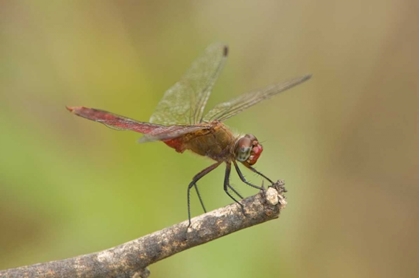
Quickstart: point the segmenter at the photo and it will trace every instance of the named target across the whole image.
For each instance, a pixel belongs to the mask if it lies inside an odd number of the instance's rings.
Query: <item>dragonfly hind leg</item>
[[[194,186],[197,195],[201,205],[204,212],[205,214],[207,211],[205,207],[204,203],[202,199],[199,191],[198,188],[197,184],[195,182]]]
[[[188,227],[190,227],[191,223],[191,216],[190,197],[190,191],[192,187],[194,187],[196,191],[199,201],[205,213],[207,211],[206,210],[202,199],[200,194],[196,183],[204,176],[216,168],[221,164],[221,162],[217,162],[204,169],[194,176],[192,180],[188,186],[187,195],[188,218],[189,222]]]

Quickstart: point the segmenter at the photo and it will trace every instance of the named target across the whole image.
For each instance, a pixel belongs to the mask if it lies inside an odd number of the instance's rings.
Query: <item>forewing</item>
[[[225,63],[228,52],[227,46],[221,43],[217,43],[209,46],[205,51],[203,55],[193,62],[191,66],[181,79],[166,92],[158,104],[154,112],[150,118],[150,122],[164,125],[187,124],[194,124],[199,123],[202,119],[203,111],[214,84]]]
[[[217,105],[206,114],[203,121],[209,121],[218,120],[222,121],[227,119],[248,108],[262,101],[282,92],[295,86],[309,79],[312,75],[306,75],[296,78],[277,84],[268,87],[264,89],[244,94],[227,102],[221,103]]]

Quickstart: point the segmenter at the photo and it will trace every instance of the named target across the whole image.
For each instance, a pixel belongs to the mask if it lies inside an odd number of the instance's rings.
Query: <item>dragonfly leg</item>
[[[230,185],[230,182],[228,185],[227,183],[227,187],[233,191],[240,199],[243,199],[243,197],[235,188]]]
[[[205,212],[207,211],[206,210],[197,186],[196,183],[204,176],[219,166],[222,162],[217,162],[204,169],[194,176],[188,187],[187,194],[187,196],[188,218],[189,222],[187,229],[191,224],[191,220],[190,201],[190,191],[192,187],[194,187],[197,193],[199,200],[204,211]]]
[[[207,211],[204,205],[204,202],[203,202],[199,191],[198,188],[197,184],[195,182],[194,186],[195,190],[201,205],[204,212],[205,214]]]
[[[242,199],[244,198],[230,185],[229,179],[231,170],[231,164],[230,162],[226,162],[226,166],[224,184],[224,190],[228,196],[238,204],[240,205],[243,213],[245,214],[243,206],[236,198],[232,196],[228,189],[230,189]]]
[[[255,188],[262,190],[262,187],[257,186],[247,181],[246,179],[240,170],[240,169],[236,161],[233,161],[235,168],[241,180],[248,185]],[[250,166],[247,167],[247,168],[269,181],[272,185],[274,183],[267,177],[263,174],[258,171],[254,168]]]
[[[255,173],[259,175],[264,178],[272,184],[274,184],[274,182],[266,176],[260,172],[258,171],[254,168],[250,166],[248,167],[246,167]]]

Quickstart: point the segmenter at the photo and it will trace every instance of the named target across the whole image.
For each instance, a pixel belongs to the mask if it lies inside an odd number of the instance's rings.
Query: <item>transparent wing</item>
[[[210,45],[205,51],[204,54],[194,61],[190,68],[184,75],[180,81],[167,90],[157,106],[149,121],[152,123],[167,125],[182,124],[194,124],[199,123],[202,119],[203,111],[214,84],[225,63],[228,52],[227,46],[220,43]]]
[[[188,125],[184,126],[180,125],[173,125],[171,126],[162,126],[162,128],[156,129],[146,134],[144,134],[144,136],[139,139],[139,143],[143,143],[161,140],[161,141],[178,138],[185,134],[194,132],[200,130],[207,128],[203,126],[192,125]]]
[[[261,90],[256,91],[244,94],[227,102],[222,103],[217,105],[206,114],[203,121],[209,121],[218,120],[222,121],[227,119],[248,108],[256,104],[277,94],[293,87],[309,79],[312,75],[305,75],[300,77],[289,80],[288,81],[273,85]]]
[[[180,125],[166,126],[144,122],[142,122],[106,111],[98,109],[77,106],[75,107],[66,107],[71,113],[89,120],[101,123],[108,127],[118,130],[129,130],[145,134],[138,142],[148,142],[162,140],[175,139],[185,134],[208,128],[206,125]]]

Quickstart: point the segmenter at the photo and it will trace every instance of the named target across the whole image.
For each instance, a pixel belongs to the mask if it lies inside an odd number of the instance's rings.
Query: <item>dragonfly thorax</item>
[[[241,136],[237,139],[235,143],[234,152],[236,160],[237,160],[245,164],[252,165],[256,163],[263,150],[263,148],[255,136],[250,134],[246,134],[246,135]]]

